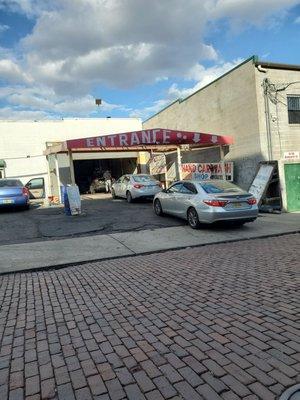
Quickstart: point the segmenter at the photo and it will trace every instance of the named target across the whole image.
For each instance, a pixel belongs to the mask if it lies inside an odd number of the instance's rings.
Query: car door
[[[184,182],[180,189],[180,192],[176,194],[176,196],[174,199],[174,209],[177,216],[184,218],[186,217],[188,208],[192,205],[192,201],[193,201],[198,192],[194,184],[190,182]]]
[[[124,176],[122,176],[113,184],[113,188],[115,192],[116,197],[117,196],[120,196],[121,186],[121,184],[124,178]]]
[[[124,176],[124,178],[121,183],[120,188],[120,196],[122,197],[126,197],[126,193],[130,182],[130,177],[128,176]]]
[[[41,199],[45,197],[45,189],[44,178],[40,177],[41,178],[34,178],[29,181],[25,186],[28,188],[30,196],[30,199]]]
[[[178,182],[174,184],[168,189],[167,189],[165,193],[160,197],[162,205],[163,211],[170,214],[176,214],[175,204],[176,198],[176,197],[180,191],[180,189],[182,186],[182,182]]]

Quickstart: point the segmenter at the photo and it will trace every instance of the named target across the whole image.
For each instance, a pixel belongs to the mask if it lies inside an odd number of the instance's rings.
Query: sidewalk
[[[300,213],[282,215],[263,214],[253,223],[248,224],[241,228],[215,228],[211,227],[200,230],[193,230],[187,226],[173,227],[133,232],[119,233],[107,235],[99,235],[60,240],[18,244],[0,246],[0,273],[14,272],[18,271],[45,268],[96,260],[100,260],[148,253],[180,248],[248,239],[280,235],[288,233],[300,232]]]

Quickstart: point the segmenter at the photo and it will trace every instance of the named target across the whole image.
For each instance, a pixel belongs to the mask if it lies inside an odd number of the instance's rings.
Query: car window
[[[135,182],[141,183],[145,183],[155,181],[153,182],[157,181],[150,175],[134,175],[136,176],[132,176],[132,177]]]
[[[27,186],[31,189],[42,189],[44,186],[44,179],[42,178],[33,178],[35,179],[31,179],[26,186]]]
[[[186,194],[196,194],[198,193],[196,188],[192,183],[186,182],[187,183],[183,183],[182,188],[180,190],[181,193]]]
[[[22,182],[20,180],[12,179],[4,179],[0,180],[0,187],[18,187],[23,186]]]
[[[169,194],[170,193],[179,193],[181,189],[182,185],[183,187],[182,183],[177,183],[173,185],[168,189]]]
[[[213,180],[215,181],[205,182],[201,182],[200,184],[206,193],[210,193],[212,194],[216,193],[235,192],[244,192],[241,188],[234,184],[230,182],[219,180]]]

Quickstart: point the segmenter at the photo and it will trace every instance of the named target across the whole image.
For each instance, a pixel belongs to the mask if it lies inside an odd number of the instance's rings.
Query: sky
[[[0,0],[0,119],[33,120],[71,118],[126,117],[138,117],[145,120],[178,98],[184,98],[215,79],[254,54],[262,60],[300,65],[300,0]],[[95,98],[103,99],[100,107],[95,105]]]

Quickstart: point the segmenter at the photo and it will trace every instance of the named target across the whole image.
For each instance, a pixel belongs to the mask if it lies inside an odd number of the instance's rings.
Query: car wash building
[[[138,130],[108,135],[102,135],[84,138],[67,140],[62,143],[49,143],[44,153],[47,158],[49,165],[51,191],[54,196],[60,198],[62,186],[69,184],[77,184],[83,193],[81,180],[89,169],[84,166],[95,160],[101,160],[99,167],[104,171],[108,168],[115,179],[125,174],[140,173],[150,173],[158,178],[167,187],[173,180],[188,178],[197,178],[201,179],[213,177],[233,180],[232,164],[223,162],[224,157],[233,141],[231,137],[199,132],[179,131],[159,128],[144,130]],[[215,160],[211,159],[211,163],[197,163],[197,153],[203,149],[210,150],[217,155]],[[194,159],[194,163],[189,162]]]

